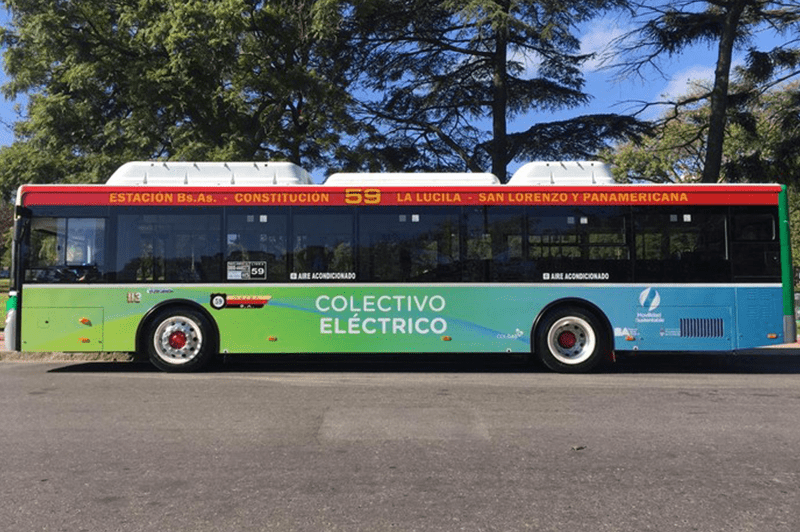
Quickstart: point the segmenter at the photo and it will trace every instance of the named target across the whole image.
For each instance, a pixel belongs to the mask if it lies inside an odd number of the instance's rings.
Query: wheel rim
[[[203,341],[202,331],[198,323],[190,318],[183,316],[172,316],[160,323],[154,334],[154,342],[155,352],[158,357],[169,364],[179,365],[187,363],[196,358],[201,352]]]
[[[589,359],[594,352],[597,344],[597,337],[591,325],[585,320],[578,317],[571,316],[560,318],[550,327],[547,338],[548,347],[553,356],[561,363],[571,365],[579,364]]]

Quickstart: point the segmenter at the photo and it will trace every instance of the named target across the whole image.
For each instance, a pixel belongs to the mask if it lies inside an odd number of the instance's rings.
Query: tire
[[[144,330],[141,344],[151,363],[161,370],[169,372],[184,372],[199,371],[210,363],[215,356],[212,326],[207,319],[198,311],[183,307],[173,307],[158,312],[148,323]]]
[[[548,312],[541,321],[534,336],[536,353],[543,363],[551,370],[563,373],[584,373],[592,371],[599,367],[610,352],[610,341],[607,333],[600,320],[592,313],[577,307],[559,307]]]

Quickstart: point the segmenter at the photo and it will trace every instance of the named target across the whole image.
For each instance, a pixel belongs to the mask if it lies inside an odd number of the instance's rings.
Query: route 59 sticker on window
[[[231,261],[227,263],[227,280],[267,280],[267,265],[266,261]]]

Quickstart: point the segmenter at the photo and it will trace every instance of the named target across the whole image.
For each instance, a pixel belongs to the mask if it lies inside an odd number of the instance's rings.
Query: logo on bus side
[[[648,308],[648,311],[652,312],[659,306],[661,301],[659,292],[656,290],[648,287],[640,293],[639,298],[640,306]]]
[[[215,293],[210,295],[210,303],[211,307],[218,310],[225,308],[263,308],[272,299],[272,295],[229,295],[222,293]]]
[[[636,316],[636,323],[656,323],[660,324],[666,322],[661,312],[653,312],[660,306],[661,300],[659,292],[651,287],[648,287],[639,294],[639,304],[647,311],[637,311]]]

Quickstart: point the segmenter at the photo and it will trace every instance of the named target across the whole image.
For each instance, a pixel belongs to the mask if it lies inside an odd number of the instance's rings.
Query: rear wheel
[[[144,331],[142,344],[151,362],[161,370],[173,372],[186,372],[200,370],[208,364],[214,356],[212,337],[212,329],[207,319],[200,313],[189,308],[170,308],[160,312],[150,320]]]
[[[545,365],[552,370],[567,373],[578,373],[592,371],[599,366],[610,351],[610,341],[600,321],[594,314],[577,307],[560,307],[548,312],[543,318],[536,332],[536,353]]]

